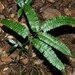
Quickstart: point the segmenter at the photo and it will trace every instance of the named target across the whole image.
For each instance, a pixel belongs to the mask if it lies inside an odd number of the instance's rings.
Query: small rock
[[[57,10],[58,9],[49,8],[45,9],[42,13],[42,15],[44,19],[48,19],[53,17],[56,16],[60,16],[62,14]]]

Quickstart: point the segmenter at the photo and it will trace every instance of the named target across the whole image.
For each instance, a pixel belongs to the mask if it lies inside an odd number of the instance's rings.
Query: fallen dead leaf
[[[60,16],[61,14],[57,9],[53,9],[48,7],[48,8],[43,11],[42,14],[42,15],[44,19],[48,19],[53,17],[56,16]]]
[[[20,23],[25,23],[26,21],[24,17],[22,19],[21,17]]]
[[[75,9],[72,9],[64,8],[64,13],[69,16],[75,16]]]
[[[15,14],[10,14],[10,17],[13,18],[15,17]]]
[[[32,55],[32,57],[36,57],[36,53],[33,52]]]
[[[52,3],[56,1],[54,0],[47,0],[48,2],[52,2]]]
[[[21,60],[23,64],[27,64],[28,63],[28,59],[26,57],[24,60],[24,58]]]
[[[35,60],[34,63],[34,64],[38,65],[43,63],[43,60],[37,59],[39,60]]]
[[[6,54],[5,55],[1,57],[1,61],[7,63],[11,62],[12,59]]]
[[[4,18],[5,18],[5,16],[0,14],[0,20]]]
[[[2,27],[4,25],[0,23],[0,27]]]

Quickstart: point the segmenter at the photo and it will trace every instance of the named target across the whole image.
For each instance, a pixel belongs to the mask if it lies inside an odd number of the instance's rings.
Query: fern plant
[[[43,54],[43,55],[49,62],[50,63],[54,66],[59,70],[64,72],[65,70],[65,68],[63,64],[59,58],[58,58],[56,54],[52,48],[53,47],[57,50],[64,54],[69,56],[72,57],[74,56],[72,55],[70,49],[63,43],[57,38],[52,35],[48,33],[47,32],[55,28],[65,25],[75,25],[75,18],[66,16],[57,16],[50,19],[46,20],[42,23],[40,23],[35,11],[34,10],[29,4],[31,3],[31,0],[28,0],[30,1],[26,0],[27,1],[29,2],[25,2],[22,0],[16,0],[16,3],[21,7],[18,11],[18,17],[20,17],[22,13],[22,11],[24,12],[27,18],[28,22],[30,26],[30,29],[29,26],[20,24],[19,22],[14,22],[16,21],[6,19],[2,19],[0,22],[5,26],[9,28],[13,31],[15,32],[23,38],[23,39],[28,38],[28,39],[27,41],[32,43],[32,44],[39,52]],[[19,45],[21,44],[19,43],[18,43]],[[32,30],[33,32],[30,31]],[[29,35],[30,34],[32,35]],[[14,44],[14,41],[13,42]]]

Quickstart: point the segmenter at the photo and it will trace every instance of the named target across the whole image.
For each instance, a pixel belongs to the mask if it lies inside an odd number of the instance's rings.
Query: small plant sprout
[[[36,13],[34,9],[29,5],[32,1],[33,0],[24,0],[26,1],[22,0],[16,0],[16,2],[20,7],[20,9],[18,11],[18,17],[20,17],[22,13],[23,12],[24,12],[27,18],[28,24],[30,25],[23,25],[18,22],[12,21],[14,20],[2,19],[0,22],[5,26],[15,32],[24,39],[28,38],[27,43],[25,44],[32,43],[32,47],[34,46],[36,49],[37,50],[42,54],[43,54],[43,55],[49,62],[50,63],[54,66],[59,70],[63,72],[65,72],[65,68],[63,64],[56,54],[52,48],[52,47],[59,51],[60,52],[71,57],[73,57],[73,56],[69,48],[62,42],[52,35],[47,32],[51,30],[52,30],[58,27],[65,25],[71,25],[69,26],[75,25],[75,18],[67,16],[57,16],[50,19],[46,20],[42,23],[40,23]],[[15,43],[14,41],[10,40],[11,41],[14,43]],[[23,47],[25,46],[24,44]]]

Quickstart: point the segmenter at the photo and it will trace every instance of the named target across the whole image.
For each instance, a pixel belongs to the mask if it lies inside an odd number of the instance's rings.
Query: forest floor
[[[18,50],[16,50],[13,54],[12,53],[9,57],[7,52],[10,47],[10,44],[5,40],[8,36],[8,38],[13,38],[15,37],[2,29],[2,24],[0,24],[0,75],[61,75],[63,74],[51,65],[42,57],[41,57],[39,53],[33,51],[32,53],[32,57],[29,58],[32,59],[32,62],[28,63],[28,55],[24,55],[24,53],[20,58],[21,62],[19,64],[18,60],[19,56],[18,55]],[[42,21],[46,19],[52,18],[54,16],[66,15],[68,16],[75,17],[75,0],[33,0],[32,6],[35,10],[38,15],[38,16],[41,22]],[[63,26],[61,27],[60,27],[50,32],[51,34],[55,36],[69,47],[72,53],[75,55],[75,27]],[[0,0],[0,20],[4,18],[11,19],[17,21],[18,21],[17,12],[17,8],[18,10],[15,0]],[[70,57],[69,57],[57,52],[58,57],[59,57],[65,66],[67,74],[68,75],[75,75],[75,60]],[[20,20],[21,23],[25,23],[27,21],[23,18],[25,17],[23,15],[22,18]]]

